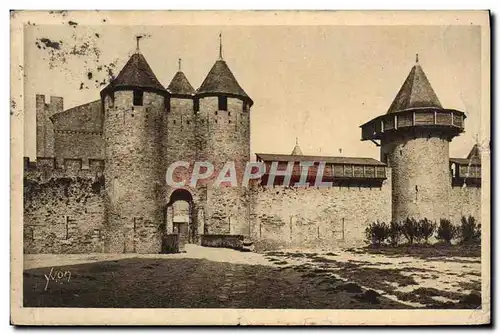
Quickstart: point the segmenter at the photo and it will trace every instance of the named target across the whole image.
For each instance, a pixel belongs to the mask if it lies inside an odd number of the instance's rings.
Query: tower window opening
[[[143,106],[143,91],[138,90],[134,90],[133,93],[133,105],[136,106]]]
[[[228,116],[231,116],[231,112],[228,112]]]
[[[197,99],[195,99],[193,103],[193,106],[194,112],[199,112],[199,100]]]
[[[218,99],[218,110],[225,111],[227,111],[227,97],[225,96],[219,96]]]

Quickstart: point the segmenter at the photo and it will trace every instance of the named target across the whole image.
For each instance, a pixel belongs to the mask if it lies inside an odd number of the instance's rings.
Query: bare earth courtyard
[[[133,308],[264,308],[325,309],[386,308],[390,309],[415,308],[480,308],[480,257],[445,257],[437,255],[430,257],[411,255],[401,256],[388,253],[371,253],[361,249],[341,249],[330,251],[278,251],[262,253],[239,252],[234,250],[186,245],[186,253],[166,255],[108,254],[80,255],[28,254],[24,256],[24,307],[110,307]]]

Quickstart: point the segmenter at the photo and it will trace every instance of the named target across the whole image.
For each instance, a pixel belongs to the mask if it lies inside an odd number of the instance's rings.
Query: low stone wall
[[[104,219],[103,184],[102,176],[97,175],[85,178],[78,176],[64,177],[50,174],[50,172],[45,176],[42,172],[33,174],[27,173],[24,178],[24,229],[23,248],[25,254],[34,253],[98,253],[104,251],[104,242],[106,234]]]
[[[201,235],[201,246],[211,247],[228,248],[238,250],[242,250],[244,237],[243,235]]]

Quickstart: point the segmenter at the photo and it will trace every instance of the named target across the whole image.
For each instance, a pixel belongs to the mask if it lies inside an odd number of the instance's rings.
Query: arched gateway
[[[177,189],[170,194],[169,202],[165,205],[164,215],[164,219],[166,231],[167,234],[178,234],[181,246],[187,243],[198,243],[198,233],[194,215],[194,203],[192,194],[188,190],[182,189]]]

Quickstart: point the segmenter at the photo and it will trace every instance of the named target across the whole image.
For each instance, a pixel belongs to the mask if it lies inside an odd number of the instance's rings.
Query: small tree
[[[418,222],[413,218],[406,218],[402,225],[402,233],[404,237],[405,237],[409,244],[413,244],[418,235]]]
[[[418,230],[417,236],[419,237],[419,241],[423,239],[424,240],[426,244],[428,244],[428,240],[433,234],[436,229],[436,223],[431,221],[426,218],[424,218],[418,222]]]
[[[459,232],[460,242],[462,244],[469,244],[480,243],[481,231],[481,226],[477,224],[475,218],[471,216],[468,217],[462,216],[461,220],[461,224],[458,228]]]
[[[385,222],[381,222],[377,221],[370,224],[365,230],[365,234],[367,241],[367,243],[370,243],[375,246],[379,246],[388,238],[389,234],[389,227]]]
[[[455,238],[457,235],[457,229],[456,227],[452,225],[451,221],[447,219],[440,219],[440,224],[437,230],[437,234],[436,238],[441,241],[442,241],[447,244],[451,244],[451,240]]]
[[[402,224],[396,221],[391,221],[389,227],[388,237],[389,243],[393,246],[397,246],[399,243],[401,239],[402,233]]]

